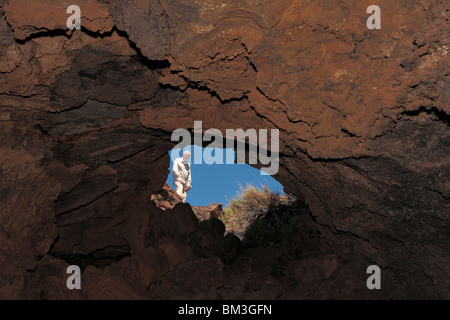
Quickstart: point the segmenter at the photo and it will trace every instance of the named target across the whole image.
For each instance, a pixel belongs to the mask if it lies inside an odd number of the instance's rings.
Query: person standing
[[[175,159],[172,170],[173,178],[173,182],[176,188],[176,192],[182,199],[184,204],[187,197],[187,192],[190,191],[192,178],[191,177],[191,169],[190,165],[188,161],[191,155],[190,151],[185,151],[182,157]]]

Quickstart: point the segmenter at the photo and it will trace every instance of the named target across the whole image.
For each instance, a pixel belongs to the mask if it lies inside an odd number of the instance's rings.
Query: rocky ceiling
[[[368,30],[366,9],[373,1],[362,1],[166,0],[78,0],[82,15],[81,30],[68,30],[66,26],[68,1],[0,0],[0,297],[5,299],[198,298],[229,299],[450,298],[450,150],[449,5],[447,1],[376,0],[382,11],[382,29]],[[276,177],[289,192],[304,200],[311,212],[303,216],[296,235],[286,235],[284,249],[302,252],[286,265],[286,276],[278,280],[268,274],[279,252],[272,248],[254,248],[230,258],[236,247],[232,239],[224,239],[222,227],[212,220],[199,223],[188,204],[179,204],[165,211],[155,205],[150,196],[162,188],[167,177],[172,131],[178,128],[192,129],[195,120],[202,120],[204,128],[280,129],[280,169]],[[83,261],[82,290],[66,289],[66,267],[75,262]],[[382,290],[368,290],[366,268],[374,264],[382,268]]]

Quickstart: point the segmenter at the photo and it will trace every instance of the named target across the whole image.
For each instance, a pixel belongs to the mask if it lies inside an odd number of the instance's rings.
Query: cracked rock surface
[[[0,298],[5,299],[246,299],[361,299],[450,298],[450,89],[449,66],[450,30],[448,2],[436,0],[376,1],[382,12],[382,30],[368,30],[365,26],[369,1],[283,1],[78,0],[82,15],[82,30],[66,30],[68,1],[0,0]],[[162,209],[150,198],[162,189],[168,173],[171,132],[178,128],[193,129],[194,121],[203,121],[203,128],[280,129],[280,169],[275,178],[283,184],[286,193],[294,194],[308,205],[309,211],[298,218],[294,231],[286,234],[278,245],[243,248],[237,239],[224,236],[224,230],[215,218],[200,222],[189,204],[176,203]],[[71,263],[82,266],[83,290],[75,292],[65,288],[65,270]],[[368,290],[366,268],[374,263],[382,269],[382,290]]]

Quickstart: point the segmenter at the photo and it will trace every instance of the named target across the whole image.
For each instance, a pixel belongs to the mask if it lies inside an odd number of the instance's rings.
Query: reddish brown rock
[[[202,298],[370,298],[449,298],[449,198],[450,194],[449,139],[449,33],[448,8],[444,1],[378,1],[382,11],[382,30],[367,30],[366,25],[368,1],[195,1],[80,1],[83,29],[66,32],[67,2],[20,0],[0,2],[0,261],[0,296],[5,299],[32,298]],[[224,240],[217,227],[200,223],[194,212],[202,219],[211,217],[211,210],[153,198],[164,187],[170,161],[167,153],[174,145],[169,136],[177,128],[191,129],[195,120],[203,120],[203,128],[280,129],[280,170],[276,176],[286,191],[305,201],[310,210],[275,247],[238,250],[239,245]],[[59,269],[70,263],[83,264],[86,286],[80,297],[64,292],[58,281],[63,279]],[[367,266],[375,263],[383,269],[383,290],[374,293],[365,287]],[[145,256],[147,251],[157,250],[155,266]],[[186,257],[176,253],[188,247],[193,251]],[[230,248],[231,256],[227,258],[222,248]],[[166,250],[156,249],[162,241]],[[288,260],[277,257],[282,251]],[[37,287],[44,287],[42,297]]]
[[[4,10],[9,23],[14,31],[14,36],[18,39],[23,40],[36,33],[57,30],[66,30],[71,33],[67,27],[66,21],[73,14],[66,12],[68,7],[74,3],[67,0],[56,2],[48,0],[44,1],[30,0],[18,0],[16,1],[10,1],[5,5]],[[80,0],[76,5],[80,7],[81,15],[81,26],[92,32],[106,33],[110,31],[114,25],[113,21],[109,14],[106,6],[94,0]]]
[[[181,203],[182,201],[181,197],[177,194],[175,190],[170,186],[166,182],[161,190],[157,191],[156,193],[151,196],[151,200],[154,201],[157,207],[164,210],[169,209],[173,209],[173,208],[177,203]]]
[[[186,242],[181,239],[166,238],[162,238],[157,242],[157,247],[164,252],[169,262],[169,269],[171,270],[177,265],[181,263],[189,261],[193,259],[194,255],[190,246]]]
[[[192,206],[194,212],[199,220],[202,221],[207,220],[213,218],[218,219],[223,212],[222,208],[223,204],[211,203],[210,205],[206,206]]]
[[[139,300],[143,299],[142,293],[126,280],[123,274],[115,274],[109,267],[103,270],[98,269],[94,267],[90,266],[83,272],[82,278],[82,282],[87,284],[84,290],[87,294],[87,299],[92,300]]]
[[[67,269],[70,264],[60,259],[52,257],[49,255],[45,255],[38,265],[37,270],[30,275],[26,285],[24,287],[21,299],[38,300],[36,299],[45,300],[59,300],[62,296],[66,299],[75,300],[86,299],[86,290],[67,289],[67,283],[68,277],[72,275],[67,273]],[[82,283],[82,289],[84,289],[84,283]]]

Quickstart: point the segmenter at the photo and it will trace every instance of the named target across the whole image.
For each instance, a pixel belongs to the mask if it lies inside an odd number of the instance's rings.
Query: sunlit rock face
[[[116,299],[181,298],[208,299],[450,298],[450,223],[450,199],[449,8],[445,1],[376,1],[381,10],[381,29],[369,30],[366,25],[368,1],[184,1],[78,0],[82,12],[81,29],[69,30],[66,25],[70,1],[0,0],[0,297],[4,299]],[[173,200],[169,208],[159,208],[151,197],[162,189],[168,174],[171,131],[179,128],[193,130],[194,121],[202,121],[203,128],[278,129],[280,133],[280,169],[276,177],[290,193],[307,203],[310,212],[299,214],[296,227],[276,245],[249,248],[230,236],[224,237],[224,226],[215,219],[200,222],[190,205]],[[82,290],[68,290],[66,268],[73,263],[82,268]],[[366,284],[370,264],[381,267],[382,290],[369,290]]]

